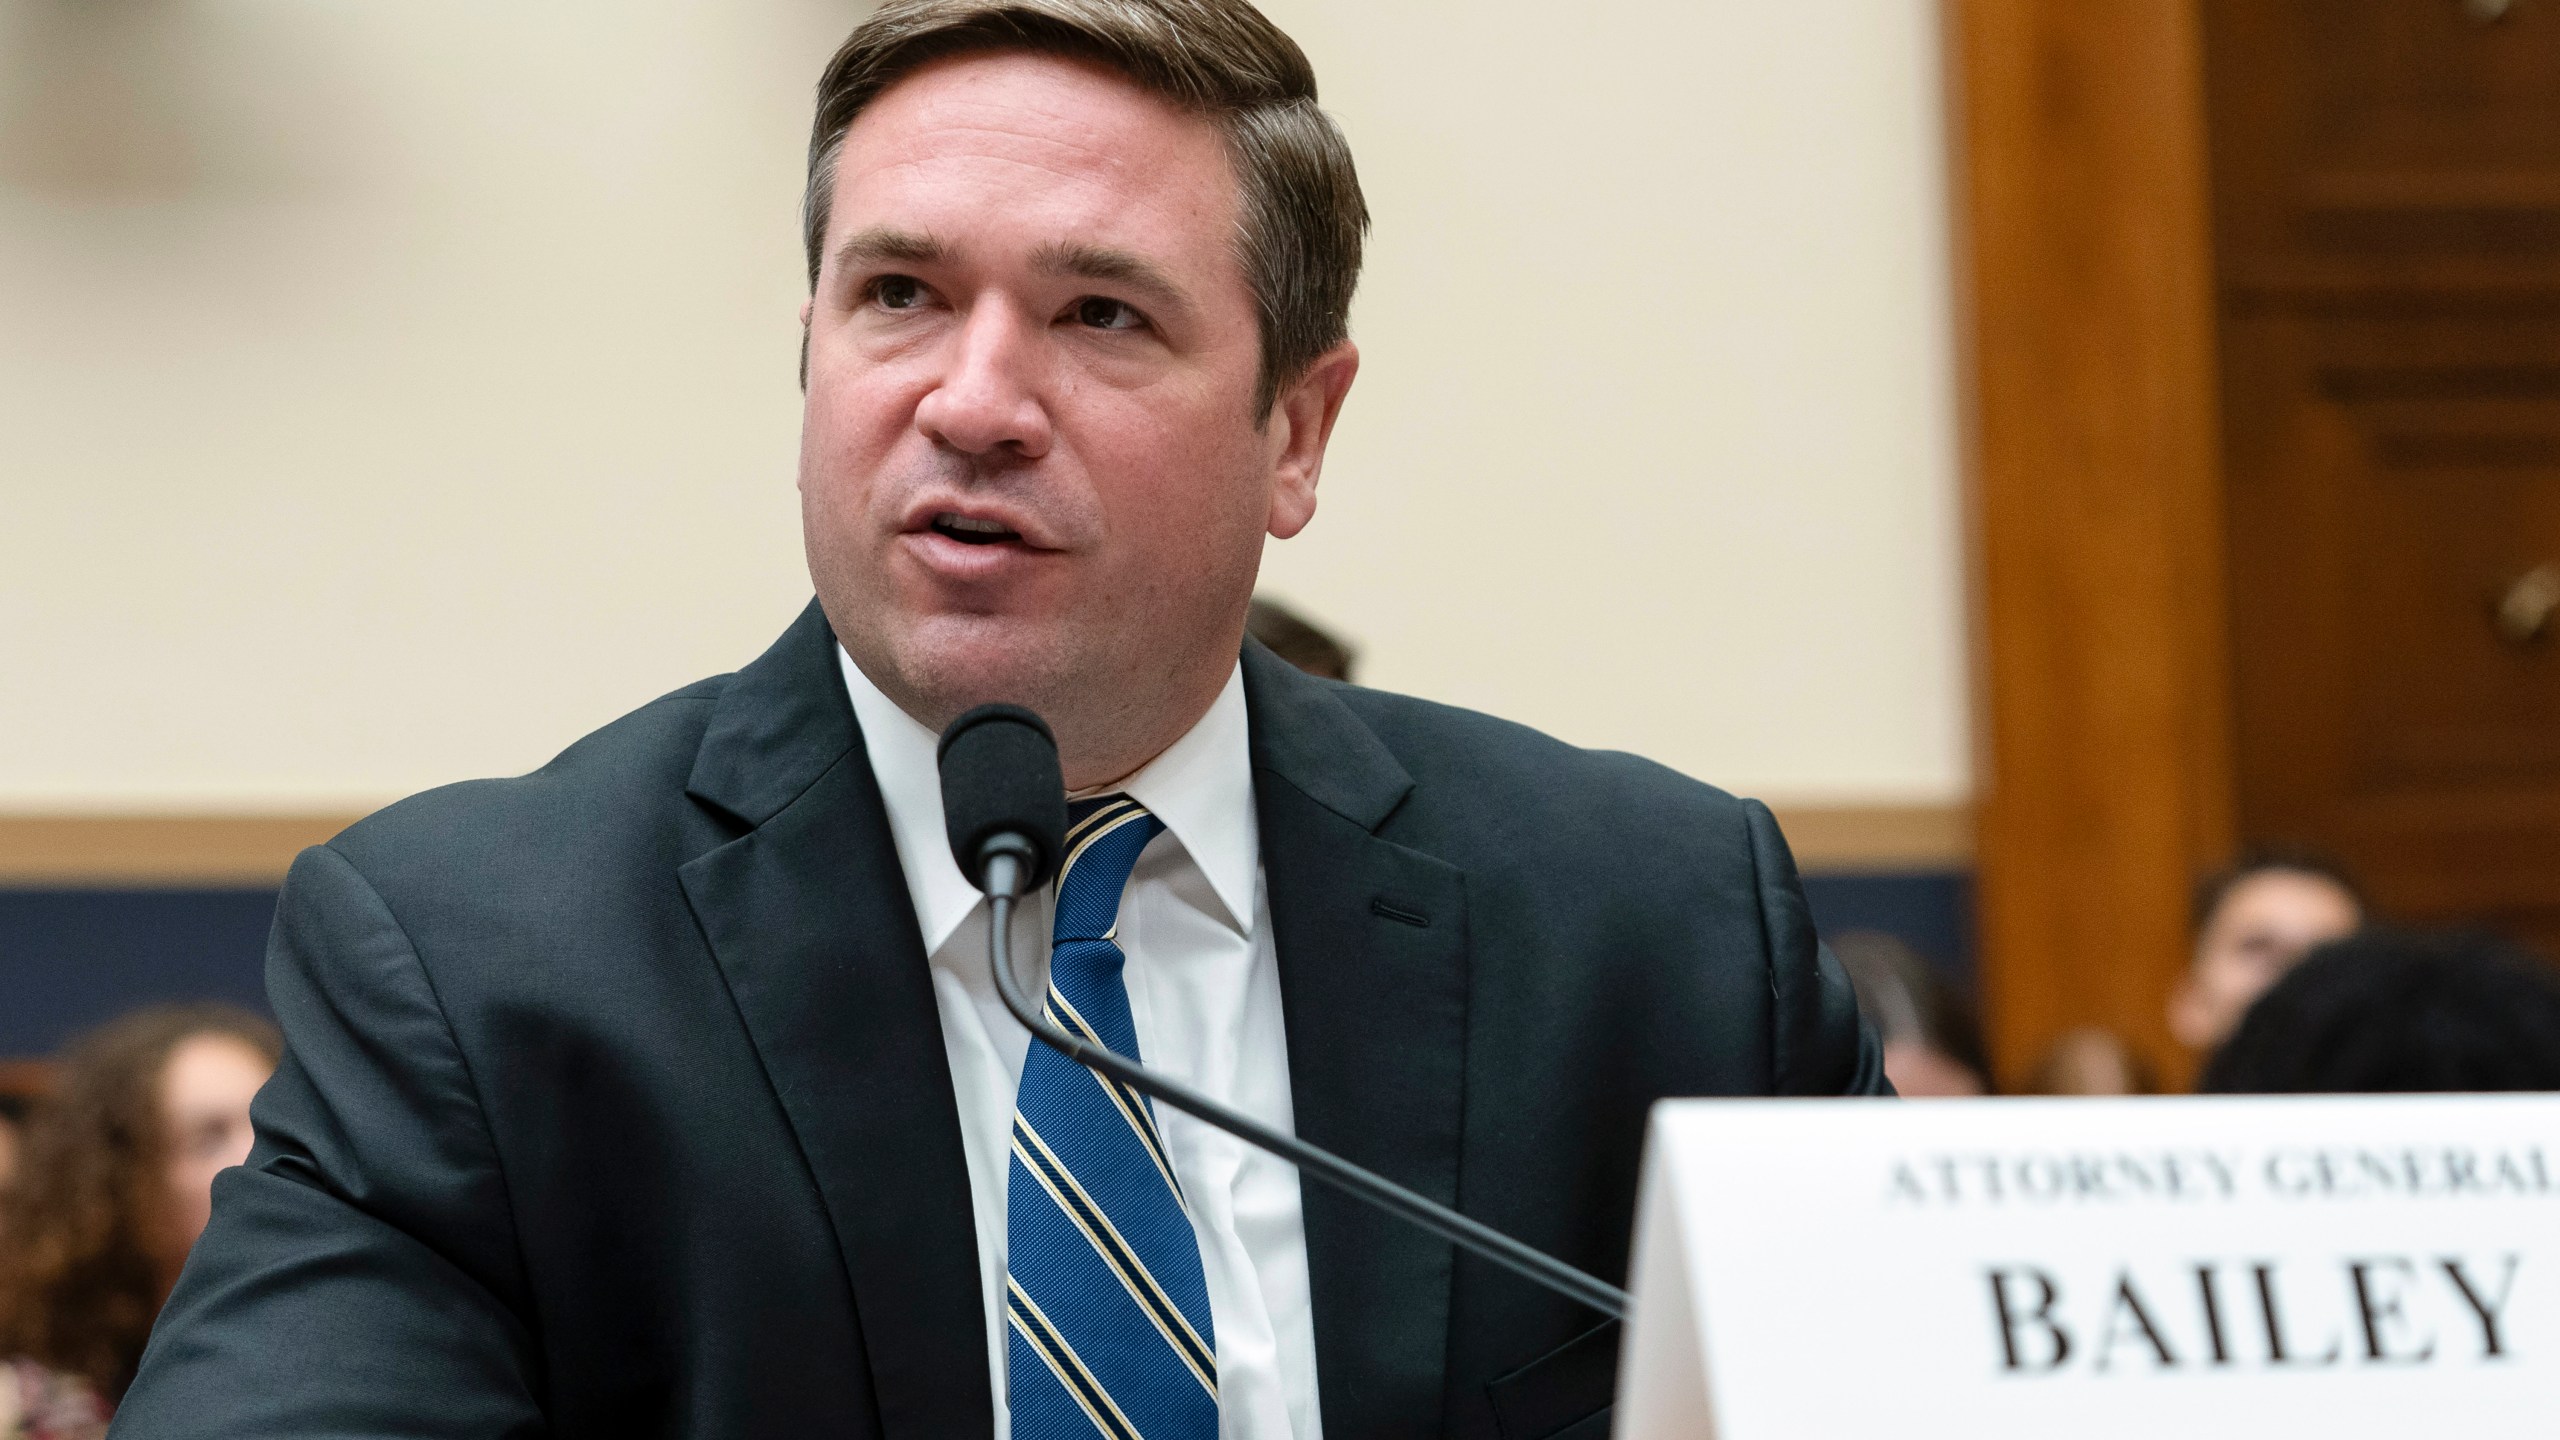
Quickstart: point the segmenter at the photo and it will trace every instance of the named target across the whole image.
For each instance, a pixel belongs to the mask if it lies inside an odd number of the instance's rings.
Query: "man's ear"
[[[1330,434],[1359,367],[1359,352],[1347,339],[1321,355],[1277,397],[1268,425],[1276,428],[1276,453],[1268,531],[1272,537],[1287,540],[1303,529],[1315,513],[1317,484]]]

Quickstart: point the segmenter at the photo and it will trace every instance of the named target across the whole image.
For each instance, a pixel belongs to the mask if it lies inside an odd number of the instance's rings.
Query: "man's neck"
[[[1118,716],[1087,716],[1061,707],[1030,706],[1050,727],[1059,745],[1061,770],[1070,800],[1116,791],[1194,729],[1216,701],[1232,672],[1232,665],[1192,695],[1179,697],[1180,702],[1129,710]],[[961,706],[936,723],[943,707],[918,704],[922,697],[903,694],[847,654],[880,693],[926,731],[938,733],[969,706]],[[1170,713],[1178,716],[1178,723],[1168,723],[1163,717]]]
[[[1118,789],[1196,727],[1225,684],[1223,675],[1218,685],[1211,687],[1198,705],[1186,707],[1178,727],[1152,727],[1146,738],[1107,745],[1078,744],[1080,738],[1060,726],[1061,767],[1070,799],[1080,799]]]
[[[1236,661],[1230,660],[1227,667],[1191,678],[1179,689],[1160,692],[1147,703],[1116,706],[1060,703],[1042,713],[1058,739],[1063,777],[1072,798],[1104,793],[1121,786],[1190,733],[1213,706],[1232,675]],[[1085,687],[1085,695],[1101,693],[1093,687]]]

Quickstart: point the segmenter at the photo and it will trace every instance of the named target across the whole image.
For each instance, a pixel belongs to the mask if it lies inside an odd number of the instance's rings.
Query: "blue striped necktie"
[[[1018,1440],[1214,1440],[1218,1432],[1215,1341],[1199,1249],[1149,1100],[1034,1041],[1028,1050],[1018,1093],[1008,1177],[1008,1384],[1011,1433]],[[1164,825],[1127,796],[1115,795],[1073,804],[1060,882],[1045,1010],[1050,1023],[1140,1060],[1115,932],[1122,893],[1140,852]]]

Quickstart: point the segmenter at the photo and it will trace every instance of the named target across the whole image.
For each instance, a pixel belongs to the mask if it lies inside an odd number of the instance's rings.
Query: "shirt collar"
[[[1259,861],[1259,837],[1251,774],[1247,712],[1239,663],[1203,718],[1166,750],[1118,787],[1157,816],[1208,882],[1226,913],[1221,919],[1241,935],[1251,936]],[[937,763],[938,736],[891,701],[838,645],[839,665],[880,791],[927,953],[937,951],[983,898],[949,854]]]
[[[1240,935],[1251,937],[1259,862],[1259,832],[1252,778],[1246,701],[1239,662],[1207,712],[1182,737],[1119,787],[1160,819],[1208,881],[1226,912],[1225,922]]]

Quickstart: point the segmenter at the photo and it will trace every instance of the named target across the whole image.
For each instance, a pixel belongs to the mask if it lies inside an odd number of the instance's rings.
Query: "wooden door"
[[[2245,840],[2305,842],[2334,853],[2367,881],[2384,915],[2417,922],[2491,922],[2560,956],[2560,0],[2206,0],[2205,57],[2215,236],[2238,825]]]

